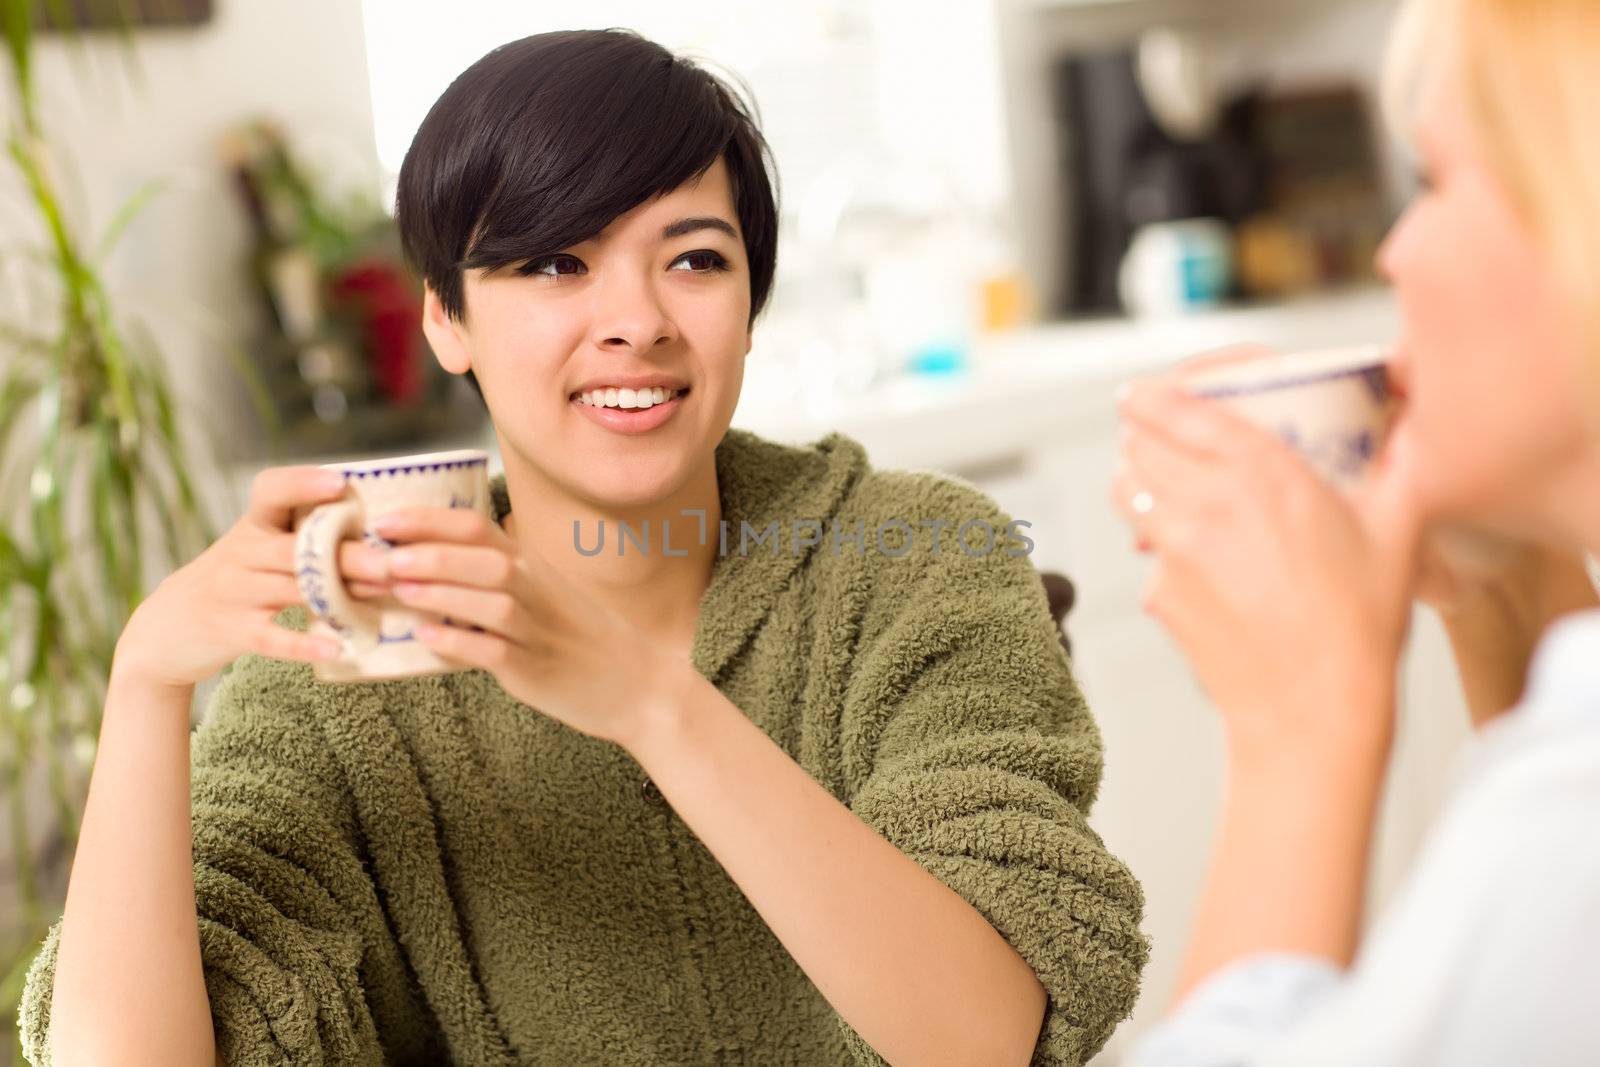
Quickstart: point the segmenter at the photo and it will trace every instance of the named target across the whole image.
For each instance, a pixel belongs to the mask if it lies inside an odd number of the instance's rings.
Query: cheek
[[[748,296],[731,284],[713,293],[692,293],[677,301],[672,313],[683,341],[697,356],[703,372],[710,379],[707,384],[718,391],[720,399],[730,408],[736,400],[743,374],[749,310]]]
[[[561,300],[532,300],[508,287],[495,292],[473,308],[473,362],[480,379],[495,381],[500,396],[536,397],[538,389],[550,390],[552,382],[561,380],[564,361],[583,335],[583,325],[574,305],[565,308]]]
[[[1560,415],[1571,375],[1556,327],[1552,291],[1537,247],[1488,187],[1463,179],[1446,195],[1436,195],[1407,215],[1385,252],[1385,267],[1395,284],[1404,322],[1401,349],[1410,387],[1409,425],[1418,447],[1423,488],[1431,506],[1443,511],[1490,512],[1531,482],[1560,449],[1567,429]]]

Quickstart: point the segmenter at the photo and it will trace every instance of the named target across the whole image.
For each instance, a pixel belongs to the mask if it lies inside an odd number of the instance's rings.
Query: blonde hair
[[[1428,64],[1453,55],[1474,130],[1487,160],[1506,185],[1528,223],[1550,252],[1558,280],[1567,289],[1596,377],[1600,380],[1600,111],[1600,0],[1406,0],[1392,37],[1383,97],[1388,123],[1409,140],[1417,90]]]

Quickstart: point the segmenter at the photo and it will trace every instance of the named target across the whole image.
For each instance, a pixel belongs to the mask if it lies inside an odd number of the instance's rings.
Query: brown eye
[[[727,265],[725,258],[715,251],[709,250],[698,250],[683,254],[673,265],[686,264],[689,271],[696,273],[706,273],[726,269]]]
[[[541,258],[531,262],[526,273],[553,276],[569,275],[583,273],[586,269],[583,263],[575,257],[567,254],[560,254]]]

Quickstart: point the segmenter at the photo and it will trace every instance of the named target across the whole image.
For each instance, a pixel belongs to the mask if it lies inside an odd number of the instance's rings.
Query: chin
[[[585,495],[598,504],[618,508],[635,508],[649,505],[668,497],[676,487],[675,469],[665,469],[652,463],[649,470],[618,468],[614,467],[601,473],[590,469],[575,480]]]
[[[1423,515],[1450,525],[1466,526],[1520,540],[1542,540],[1548,533],[1536,506],[1523,493],[1517,492],[1512,483],[1480,479],[1457,481],[1435,485],[1424,479],[1419,486],[1420,506]]]

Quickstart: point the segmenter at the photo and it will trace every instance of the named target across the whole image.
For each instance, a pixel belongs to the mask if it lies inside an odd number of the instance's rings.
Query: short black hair
[[[623,213],[704,173],[720,159],[725,159],[749,264],[752,324],[767,301],[775,272],[778,217],[776,168],[750,105],[715,75],[628,29],[547,32],[495,47],[456,78],[428,111],[408,150],[398,176],[396,219],[406,259],[434,290],[449,317],[466,322],[463,271],[521,265],[592,238]],[[482,397],[476,377],[468,370],[467,379]]]

